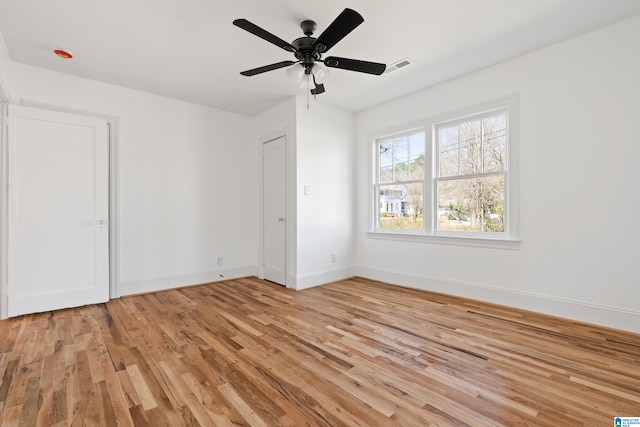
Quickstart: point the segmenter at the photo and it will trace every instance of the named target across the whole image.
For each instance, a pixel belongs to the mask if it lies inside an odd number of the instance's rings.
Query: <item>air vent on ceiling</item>
[[[413,62],[410,58],[405,58],[388,65],[385,70],[383,74],[388,74],[397,70],[408,66],[414,63]]]

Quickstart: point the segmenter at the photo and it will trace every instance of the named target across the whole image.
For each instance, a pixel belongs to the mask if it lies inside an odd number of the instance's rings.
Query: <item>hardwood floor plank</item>
[[[126,370],[137,394],[140,399],[141,407],[146,411],[156,408],[158,406],[155,399],[137,365],[134,364],[127,367]]]
[[[221,384],[218,388],[227,401],[234,407],[251,426],[256,427],[268,427],[268,424],[252,409],[250,405],[245,402],[229,384]]]
[[[6,362],[3,371],[2,379],[0,385],[0,402],[4,408],[5,407],[8,406],[8,400],[9,392],[12,388],[14,376],[18,367],[19,360],[12,360]],[[8,359],[7,352],[3,354],[3,359]]]
[[[393,426],[596,426],[611,425],[612,417],[640,415],[640,335],[451,296],[402,288],[360,278],[356,278],[297,292],[251,277],[151,294],[122,298],[102,304],[0,321],[0,426],[262,426],[310,427]]]
[[[79,377],[78,372],[78,367],[76,364],[75,351],[70,352],[70,350],[74,350],[74,345],[67,345],[65,353],[66,360],[65,371],[66,371],[65,378],[65,390],[64,397],[66,397],[66,408],[67,410],[66,419],[69,425],[74,424],[74,419],[79,418],[77,410],[79,407],[80,398],[81,394]],[[69,361],[69,352],[74,357]]]
[[[80,350],[76,355],[79,390],[78,405],[74,408],[74,412],[73,416],[74,420],[82,420],[83,423],[91,425],[100,425],[100,411],[102,404],[99,400],[99,396],[96,392],[95,386],[91,376],[89,359],[86,350]],[[83,336],[90,335],[84,332]]]
[[[53,391],[52,396],[52,424],[55,424],[63,422],[67,419],[67,403],[66,390],[64,389]]]
[[[47,393],[49,394],[40,395],[38,405],[36,417],[35,426],[40,427],[47,427],[52,424],[53,414],[53,398],[52,393]]]
[[[2,408],[0,420],[1,422],[0,427],[14,427],[19,425],[21,413],[22,413],[22,408],[21,404],[16,406],[7,406]]]
[[[210,417],[215,421],[216,425],[243,425],[247,422],[234,407],[230,406],[218,388],[218,387],[226,382],[217,380],[220,375],[214,371],[211,366],[203,357],[201,349],[190,345],[186,356],[185,365],[188,371],[183,376],[190,375],[190,379],[187,383],[191,389],[196,389],[195,393],[202,398],[202,403],[206,409]]]
[[[126,406],[129,410],[134,407],[141,406],[141,402],[136,390],[127,371],[126,370],[122,371],[122,370],[117,372],[117,378],[123,395],[124,395],[126,402]]]
[[[116,427],[118,426],[118,418],[115,413],[113,404],[115,399],[112,400],[107,389],[105,381],[101,381],[98,383],[94,383],[95,394],[97,402],[101,403],[101,407],[100,407],[98,423],[103,426]]]
[[[125,393],[125,388],[121,383],[117,372],[113,371],[113,365],[109,363],[105,363],[103,366],[104,377],[105,379],[104,384],[106,391],[102,391],[104,397],[110,401],[116,422],[117,425],[122,426],[133,426],[133,422],[129,410],[130,409],[129,402]]]
[[[39,377],[30,377],[25,391],[25,397],[22,404],[22,411],[18,427],[29,426],[35,425],[38,413],[38,404],[39,396],[38,392],[39,388]]]
[[[158,359],[162,354],[158,348],[146,348],[143,346],[131,347],[131,352],[136,362],[136,366],[141,374],[139,378],[149,390],[154,401],[157,406],[149,410],[144,410],[147,414],[152,426],[159,425],[154,423],[162,422],[162,425],[173,426],[183,425],[184,423],[180,416],[179,410],[182,406],[180,396],[174,396],[173,391],[166,383],[171,380],[167,378],[158,363]]]

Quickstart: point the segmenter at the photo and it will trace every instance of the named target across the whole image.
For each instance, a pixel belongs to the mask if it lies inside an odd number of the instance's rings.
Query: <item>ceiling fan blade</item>
[[[314,42],[313,44],[314,52],[323,53],[327,51],[341,40],[364,21],[363,17],[357,12],[346,7],[343,12],[336,18]]]
[[[336,68],[359,72],[377,75],[381,75],[386,70],[386,65],[382,63],[371,62],[353,59],[337,57],[327,57],[323,62],[328,67]]]
[[[233,24],[281,48],[290,52],[295,52],[296,48],[287,42],[285,41],[245,19],[241,18],[233,21]]]
[[[252,69],[241,72],[240,74],[246,76],[252,76],[281,68],[296,64],[298,62],[292,61],[284,61]]]

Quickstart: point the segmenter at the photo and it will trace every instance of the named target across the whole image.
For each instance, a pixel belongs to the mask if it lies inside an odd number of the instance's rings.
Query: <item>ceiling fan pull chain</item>
[[[305,76],[307,84],[307,88],[306,92],[307,96],[307,110],[309,110],[309,92],[310,94],[309,85],[309,80],[308,75],[305,74]]]

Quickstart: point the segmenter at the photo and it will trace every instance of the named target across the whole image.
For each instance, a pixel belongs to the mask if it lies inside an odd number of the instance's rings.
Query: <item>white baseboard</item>
[[[122,296],[153,292],[189,286],[206,283],[257,275],[257,270],[255,266],[241,266],[243,267],[228,268],[205,272],[201,272],[183,275],[147,278],[120,282],[118,286],[118,295]]]
[[[503,289],[474,283],[455,281],[423,275],[413,274],[398,271],[358,266],[355,271],[358,276],[410,288],[435,292],[493,303],[583,322],[638,333],[640,333],[640,311],[630,310],[584,302],[525,292]]]
[[[323,285],[353,277],[355,276],[355,267],[343,267],[334,269],[298,275],[296,279],[296,290],[302,290],[317,286]]]

